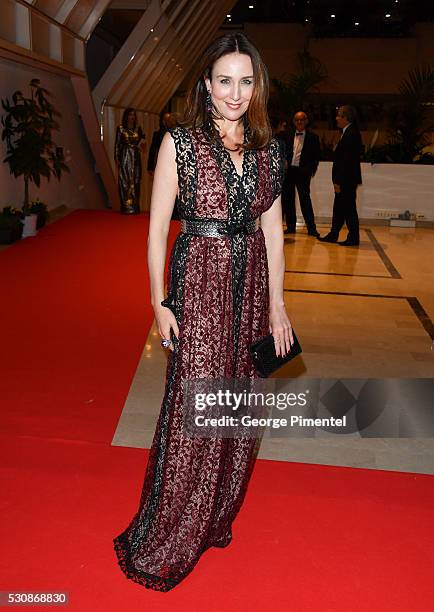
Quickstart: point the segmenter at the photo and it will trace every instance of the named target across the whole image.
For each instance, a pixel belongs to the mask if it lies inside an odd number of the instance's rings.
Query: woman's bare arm
[[[148,266],[150,279],[151,301],[155,314],[160,335],[164,338],[170,338],[170,326],[174,331],[178,337],[178,329],[174,315],[168,308],[161,306],[161,302],[164,298],[164,271],[166,255],[168,234],[178,188],[178,182],[176,161],[175,144],[170,134],[166,133],[162,141],[158,156],[154,177],[150,211],[150,222],[148,240]]]
[[[268,210],[261,215],[261,225],[265,240],[269,273],[270,315],[270,330],[275,339],[276,355],[288,353],[293,342],[292,328],[286,312],[283,291],[285,266],[284,249],[284,241],[282,223],[281,196],[279,196]],[[282,351],[280,348],[281,343]]]

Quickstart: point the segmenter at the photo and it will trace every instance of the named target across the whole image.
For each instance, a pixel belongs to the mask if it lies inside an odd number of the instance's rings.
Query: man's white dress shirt
[[[294,135],[293,154],[292,160],[291,162],[291,166],[299,167],[300,163],[300,158],[304,143],[305,135],[305,130],[302,132],[298,132]]]

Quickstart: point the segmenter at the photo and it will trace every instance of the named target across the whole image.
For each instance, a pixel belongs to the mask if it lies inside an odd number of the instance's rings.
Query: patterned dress
[[[119,125],[116,132],[114,160],[119,163],[118,182],[118,187],[121,205],[121,212],[127,214],[136,214],[140,212],[140,193],[142,169],[140,143],[144,136],[140,126],[134,129],[127,129]]]
[[[259,448],[260,439],[230,438],[221,439],[186,437],[182,431],[183,379],[231,377],[257,378],[249,353],[249,345],[269,332],[269,289],[267,256],[263,231],[259,229],[253,234],[230,233],[219,238],[179,233],[169,258],[168,297],[162,303],[174,312],[179,326],[179,337],[173,352],[169,350],[165,392],[148,462],[138,511],[127,529],[114,540],[119,565],[129,579],[155,590],[168,591],[188,575],[208,547],[225,547],[232,541],[231,525],[242,504]],[[282,164],[277,141],[273,139],[267,149],[244,152],[242,176],[238,174],[229,154],[223,146],[208,139],[205,131],[178,127],[170,131],[175,143],[178,177],[180,218],[229,220],[229,227],[235,228],[247,220],[256,218],[269,209],[281,191]]]

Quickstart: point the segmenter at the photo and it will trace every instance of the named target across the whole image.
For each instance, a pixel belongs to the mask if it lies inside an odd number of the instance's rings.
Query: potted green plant
[[[57,146],[53,140],[52,133],[59,130],[59,125],[56,118],[61,116],[49,100],[50,93],[40,85],[40,79],[31,79],[30,84],[30,96],[26,98],[21,91],[15,91],[12,97],[12,101],[2,99],[2,105],[5,112],[1,120],[3,126],[2,140],[6,141],[7,155],[4,162],[9,164],[10,171],[15,177],[24,176],[24,200],[22,209],[25,215],[23,236],[36,234],[36,215],[31,212],[29,194],[29,183],[33,182],[39,188],[42,176],[49,180],[53,174],[59,181],[63,171],[70,171],[64,160],[63,148]],[[31,220],[26,219],[31,216]]]
[[[291,117],[298,111],[303,110],[306,96],[309,92],[318,91],[320,86],[328,77],[327,69],[323,63],[311,54],[306,44],[302,52],[298,53],[298,70],[294,73],[284,75],[281,79],[273,78],[272,81],[275,91],[271,98],[271,105],[284,112],[285,115]]]
[[[29,209],[30,209],[31,214],[37,214],[36,230],[42,228],[45,224],[48,218],[48,208],[46,204],[37,198],[31,201]]]
[[[22,210],[22,209],[12,206],[14,205],[9,205],[4,207],[3,208],[2,212],[6,215],[13,216],[11,215],[16,216],[20,219],[22,220],[24,218],[24,214]]]
[[[11,207],[7,207],[0,212],[0,244],[10,244],[21,238],[23,230],[22,215],[21,211],[19,211]]]
[[[432,135],[434,127],[430,110],[434,93],[434,69],[428,64],[421,64],[410,70],[406,78],[400,83],[399,88],[400,99],[399,104],[390,110],[389,117],[388,141],[384,144],[367,148],[364,160],[371,163],[419,163],[432,164],[434,160],[431,152],[424,150],[432,144]]]

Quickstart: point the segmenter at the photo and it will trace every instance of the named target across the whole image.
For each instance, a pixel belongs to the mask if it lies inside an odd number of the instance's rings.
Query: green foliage
[[[363,157],[363,161],[368,162],[373,164],[378,163],[407,163],[430,164],[434,164],[434,157],[430,152],[409,153],[404,143],[394,142],[396,143],[390,142],[382,145],[376,145],[372,147],[368,147]]]
[[[407,76],[400,84],[398,88],[401,100],[399,104],[391,109],[389,123],[388,140],[386,144],[368,148],[365,155],[365,161],[373,163],[417,163],[432,164],[434,159],[433,155],[423,150],[432,143],[431,135],[434,130],[434,125],[429,119],[429,106],[434,96],[434,70],[427,64],[421,64],[409,72]]]
[[[47,213],[47,205],[43,202],[37,198],[36,199],[31,201],[29,208],[31,214],[46,213]]]
[[[39,79],[31,79],[30,84],[30,97],[25,97],[21,91],[16,91],[12,96],[12,101],[2,99],[2,106],[6,113],[2,117],[1,122],[3,127],[2,140],[6,141],[7,155],[4,162],[9,164],[10,171],[16,178],[23,175],[25,184],[24,211],[28,215],[29,203],[29,181],[34,183],[38,188],[43,177],[49,181],[52,174],[59,180],[63,171],[70,171],[65,162],[62,148],[57,148],[52,138],[52,132],[60,130],[57,120],[61,115],[49,101],[49,92],[40,85]]]
[[[3,207],[2,214],[9,216],[16,216],[23,219],[24,215],[23,210],[10,205],[7,206]]]
[[[22,223],[20,214],[15,214],[10,211],[5,209],[10,209],[13,207],[6,207],[0,213],[0,230],[15,230],[20,227],[21,223]]]
[[[409,71],[407,78],[403,80],[399,86],[399,93],[410,105],[422,105],[428,102],[431,102],[434,91],[434,71],[429,64],[424,63],[417,66],[412,70]]]
[[[291,117],[298,111],[302,110],[305,102],[306,93],[314,91],[318,91],[319,86],[327,77],[327,70],[320,60],[312,56],[306,47],[298,55],[298,69],[296,73],[289,74],[280,79],[272,78],[272,82],[276,89],[277,95],[277,105],[280,109],[283,115]]]

